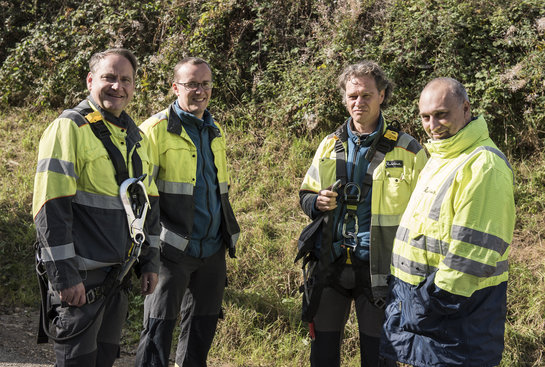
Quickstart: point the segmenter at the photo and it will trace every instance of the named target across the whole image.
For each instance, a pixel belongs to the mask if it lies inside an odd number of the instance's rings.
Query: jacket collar
[[[483,116],[481,115],[471,121],[455,135],[446,139],[438,140],[429,140],[425,145],[432,157],[445,158],[452,158],[469,149],[471,149],[479,142],[489,138],[489,134],[486,122]]]
[[[202,120],[193,115],[182,110],[180,114],[178,112],[177,101],[175,101],[169,106],[168,113],[168,118],[167,131],[177,135],[181,135],[183,131],[183,125],[191,123],[194,124],[199,124],[204,127],[208,127],[213,129],[215,136],[221,136],[219,130],[215,124],[212,116],[208,110],[205,110]]]
[[[93,99],[90,94],[84,102],[92,109],[99,112],[104,120],[118,127],[126,129],[127,133],[127,139],[129,139],[131,143],[136,143],[142,140],[142,137],[140,133],[140,130],[130,116],[129,116],[124,110],[118,118],[109,112],[103,109]]]
[[[347,141],[350,134],[354,139],[358,139],[354,133],[349,134],[348,130],[350,130],[350,124],[352,120],[351,117],[346,120],[346,122],[339,127],[334,133],[343,143]],[[373,141],[377,134],[377,132],[383,132],[386,126],[383,116],[381,111],[379,118],[377,126],[374,132],[369,135],[364,141],[369,143],[369,144]]]

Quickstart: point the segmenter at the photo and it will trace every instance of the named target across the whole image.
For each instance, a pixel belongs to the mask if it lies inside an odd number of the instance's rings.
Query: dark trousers
[[[345,325],[349,317],[352,301],[354,301],[359,330],[361,362],[361,367],[385,367],[396,366],[395,362],[382,361],[379,355],[379,344],[384,318],[384,310],[377,307],[370,302],[366,295],[360,292],[353,293],[357,283],[356,275],[352,266],[346,266],[341,272],[338,283],[346,292],[341,292],[329,286],[323,290],[317,312],[314,318],[315,339],[311,344],[311,352],[310,361],[312,367],[331,367],[340,366],[340,351]]]
[[[107,306],[97,313],[104,299],[78,307],[63,307],[59,305],[56,309],[58,316],[53,320],[58,337],[67,337],[76,333],[81,330],[96,316],[96,321],[81,335],[64,342],[54,342],[54,348],[56,359],[56,367],[107,367],[112,366],[115,360],[119,355],[119,345],[122,327],[126,319],[128,307],[128,294],[123,290],[115,294]],[[84,283],[87,290],[101,284],[107,273],[101,269],[88,271],[84,274],[85,278]]]
[[[226,271],[225,250],[223,246],[217,253],[205,259],[198,259],[186,255],[179,263],[161,257],[161,261],[158,285],[153,294],[147,296],[144,303],[144,325],[136,355],[136,366],[156,366],[167,367],[172,343],[172,335],[179,313],[181,317],[181,331],[177,346],[176,359],[176,364],[181,367],[206,366],[206,359],[213,340],[221,307],[226,280]]]

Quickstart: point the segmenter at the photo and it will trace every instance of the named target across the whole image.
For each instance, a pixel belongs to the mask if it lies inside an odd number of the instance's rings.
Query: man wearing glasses
[[[140,127],[149,138],[152,148],[152,160],[155,166],[154,176],[159,190],[161,214],[160,257],[159,283],[153,296],[144,300],[144,327],[137,352],[136,366],[168,366],[173,331],[178,314],[181,313],[182,321],[176,356],[176,365],[181,366],[204,366],[215,333],[217,321],[220,315],[226,277],[225,248],[231,257],[235,257],[235,246],[239,233],[239,228],[228,198],[229,177],[227,169],[225,137],[222,130],[207,109],[210,99],[213,85],[211,68],[205,60],[191,57],[182,60],[175,67],[172,88],[178,99],[168,108],[146,120]]]

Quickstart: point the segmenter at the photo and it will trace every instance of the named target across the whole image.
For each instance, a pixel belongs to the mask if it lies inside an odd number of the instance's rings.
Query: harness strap
[[[116,172],[115,176],[117,184],[120,185],[124,181],[129,178],[129,174],[125,160],[120,150],[116,147],[111,139],[111,133],[106,125],[102,116],[99,111],[94,111],[89,105],[87,101],[84,101],[71,110],[67,110],[60,116],[78,120],[77,122],[84,124],[88,122],[91,129],[94,134],[102,143],[108,154]],[[137,148],[141,146],[137,143],[132,155],[132,161],[134,176],[138,177],[142,175],[142,162],[137,152]]]

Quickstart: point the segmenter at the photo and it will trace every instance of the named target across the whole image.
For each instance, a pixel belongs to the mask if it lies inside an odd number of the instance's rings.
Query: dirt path
[[[0,367],[27,367],[50,366],[54,366],[54,358],[53,347],[51,343],[45,344],[36,344],[36,333],[39,316],[38,310],[17,308],[13,309],[7,309],[0,306]],[[122,350],[121,358],[117,360],[114,366],[119,367],[128,367],[134,365],[134,355]]]
[[[26,308],[8,308],[0,305],[0,367],[30,367],[53,366],[55,361],[52,342],[45,344],[36,344],[36,338],[37,327],[39,320],[39,313],[38,309]],[[121,357],[115,361],[114,367],[133,367],[135,360],[134,351],[125,349],[122,345],[121,350]],[[213,367],[235,367],[231,364],[222,362],[215,360],[209,360],[208,366]],[[174,365],[171,359],[170,367]]]

